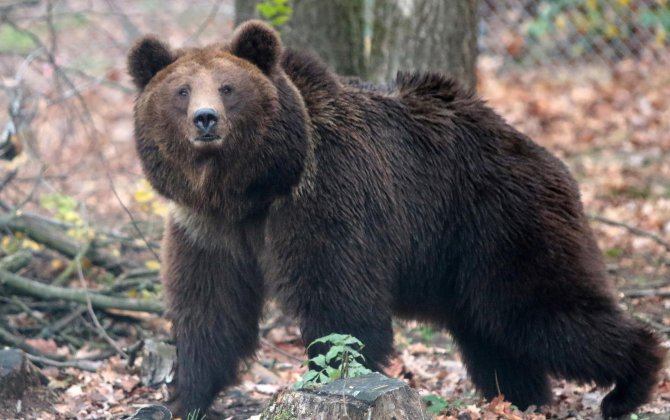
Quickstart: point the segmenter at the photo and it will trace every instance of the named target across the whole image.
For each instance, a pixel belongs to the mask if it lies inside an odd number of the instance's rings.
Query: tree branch
[[[0,227],[5,226],[12,230],[23,232],[33,240],[61,253],[70,258],[76,258],[79,253],[81,248],[79,244],[65,236],[62,230],[41,222],[37,219],[23,215],[11,217],[12,216],[0,218]],[[92,247],[85,256],[95,265],[102,267],[114,274],[117,275],[122,271],[122,264],[120,259],[104,254]]]
[[[587,217],[593,220],[609,225],[623,228],[636,235],[649,238],[661,245],[668,251],[670,252],[670,243],[660,236],[652,232],[641,229],[622,222],[617,221],[610,219],[597,215],[592,214]]]
[[[60,361],[45,357],[41,356],[38,356],[28,353],[26,355],[28,359],[34,362],[39,364],[61,368],[65,368],[70,367],[91,372],[96,372],[102,363],[94,361],[88,360],[83,360],[75,359]]]
[[[645,289],[631,289],[623,291],[624,296],[628,298],[653,297],[670,298],[670,291],[661,291],[657,289],[649,288]]]
[[[127,360],[130,357],[120,347],[108,334],[104,328],[100,323],[96,315],[92,305],[91,296],[86,286],[86,282],[81,265],[81,261],[79,259],[75,259],[79,278],[82,286],[82,289],[85,295],[87,309],[92,320],[98,331],[99,335],[115,349],[120,356]]]
[[[31,255],[28,251],[19,251],[12,254],[6,256],[0,260],[0,270],[5,270],[11,272],[16,272],[25,267],[30,263]]]
[[[1,327],[0,328],[0,341],[7,343],[28,353],[42,356],[47,357],[54,359],[64,360],[64,357],[60,356],[53,355],[47,354],[39,350],[26,342],[24,338],[15,335]]]
[[[87,293],[85,290],[73,288],[63,288],[45,284],[17,275],[5,270],[0,270],[0,284],[5,285],[23,293],[44,299],[59,299],[87,304]],[[99,309],[120,309],[143,312],[147,312],[159,314],[163,312],[163,308],[161,303],[157,301],[146,301],[135,299],[129,299],[107,296],[94,293],[88,293],[90,300],[92,306]]]

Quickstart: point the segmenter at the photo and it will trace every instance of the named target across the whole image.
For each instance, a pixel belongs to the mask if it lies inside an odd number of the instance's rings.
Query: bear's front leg
[[[163,277],[168,317],[172,322],[172,329],[177,348],[177,367],[176,380],[171,397],[171,407],[175,415],[185,418],[189,414],[197,411],[202,415],[207,411],[217,393],[223,388],[236,382],[241,360],[253,356],[258,340],[258,323],[262,309],[263,290],[262,281],[253,258],[246,256],[242,248],[227,249],[235,244],[235,240],[217,243],[202,243],[191,238],[185,228],[171,221],[168,226],[163,246]]]

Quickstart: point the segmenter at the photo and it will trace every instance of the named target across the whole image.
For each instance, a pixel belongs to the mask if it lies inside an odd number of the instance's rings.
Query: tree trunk
[[[367,73],[364,58],[364,39],[363,32],[365,24],[363,10],[364,4],[370,0],[295,0],[291,2],[293,9],[293,14],[287,24],[279,28],[285,44],[293,48],[314,51],[340,75],[365,77]]]
[[[449,73],[470,88],[474,88],[476,83],[477,31],[477,0],[410,0],[375,1],[372,46],[368,76],[373,80],[379,81],[393,79],[397,71],[429,70]]]
[[[256,4],[260,1],[256,0],[235,0],[235,24],[236,26],[245,21],[257,17],[256,12]]]
[[[431,70],[452,74],[468,87],[474,88],[476,80],[475,68],[477,52],[477,0],[329,0],[292,0],[293,14],[287,24],[279,28],[285,44],[293,48],[313,50],[339,74],[358,77],[380,83],[394,79],[397,71]],[[255,2],[236,0],[238,22],[250,16],[249,11]]]

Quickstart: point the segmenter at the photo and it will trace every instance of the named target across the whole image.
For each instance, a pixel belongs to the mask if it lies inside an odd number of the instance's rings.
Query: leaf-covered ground
[[[634,316],[647,320],[667,338],[670,331],[670,253],[667,247],[670,234],[670,72],[623,61],[612,70],[586,69],[575,72],[569,69],[552,72],[501,72],[483,57],[480,67],[480,94],[514,125],[560,156],[568,163],[581,184],[584,203],[589,214],[624,223],[629,227],[614,226],[596,219],[592,224],[606,257],[611,275],[622,294],[622,302]],[[436,395],[443,400],[442,418],[490,419],[495,418],[597,418],[599,402],[606,391],[560,381],[554,382],[555,404],[539,408],[536,413],[521,413],[501,398],[489,402],[483,401],[474,393],[458,354],[447,335],[428,326],[405,322],[396,324],[397,355],[386,374],[408,380],[423,396]],[[96,373],[67,368],[45,367],[43,372],[49,380],[48,389],[32,393],[23,401],[25,418],[100,418],[131,413],[144,404],[163,401],[165,390],[145,388],[140,384],[137,367],[131,367],[117,356],[98,362]],[[274,392],[298,379],[303,372],[304,349],[296,327],[271,303],[264,324],[262,344],[256,360],[247,367],[240,385],[221,396],[213,408],[222,418],[243,419],[256,415]],[[141,337],[167,335],[168,325],[154,316],[114,320],[108,326],[129,331],[118,343],[126,347]],[[666,369],[663,380],[653,401],[642,409],[642,413],[670,413],[670,370]],[[82,357],[90,350],[86,345],[73,354],[54,340],[33,339],[29,343],[49,353]],[[132,209],[140,216],[153,211],[142,204],[156,199],[133,184],[120,192],[127,197],[134,193],[135,203]],[[124,136],[129,136],[129,120],[117,120],[111,111],[100,111],[100,118],[112,118],[104,124],[121,125]],[[30,315],[16,315],[8,320],[15,325],[33,322],[41,316],[38,308]],[[636,228],[656,234],[658,241],[630,230]],[[3,407],[0,418],[9,418],[15,407]],[[97,107],[100,99],[92,94],[90,106]],[[124,155],[133,156],[128,150],[116,150]],[[122,147],[132,146],[126,138]],[[78,152],[70,151],[75,159]]]
[[[665,339],[670,347],[670,73],[659,63],[624,61],[609,68],[582,66],[569,68],[501,70],[494,59],[482,56],[479,67],[479,93],[512,124],[565,160],[579,181],[586,211],[593,216],[592,225],[607,261],[609,272],[621,295],[621,303],[634,316],[649,322]],[[79,91],[75,94],[65,85],[55,86],[53,65],[41,62],[34,63],[22,82],[15,79],[15,67],[0,64],[2,87],[11,92],[23,85],[25,115],[35,115],[19,138],[25,152],[12,161],[0,161],[0,174],[16,169],[19,175],[2,190],[2,200],[16,205],[30,195],[24,209],[75,223],[72,237],[84,241],[89,228],[132,236],[136,232],[121,201],[150,241],[158,240],[166,205],[143,183],[132,140],[132,98],[123,69],[124,44],[102,49],[103,39],[121,37],[122,18],[94,21],[98,32],[78,22],[59,37],[56,62],[72,67],[83,62],[91,74],[104,75],[105,83],[69,72]],[[45,353],[79,359],[95,355],[94,372],[73,368],[42,367],[49,386],[32,391],[22,400],[20,417],[45,419],[121,417],[145,404],[163,401],[166,390],[141,386],[137,359],[132,366],[113,351],[80,305],[41,302],[0,293],[1,311],[10,306],[17,309],[2,313],[1,326],[29,338],[26,343]],[[473,390],[456,349],[446,333],[412,322],[396,323],[397,355],[385,373],[406,380],[422,394],[442,404],[441,418],[478,419],[598,418],[598,405],[606,390],[554,381],[554,404],[523,414],[501,398],[483,402]],[[258,357],[246,367],[240,385],[222,394],[213,407],[220,418],[245,419],[257,415],[275,391],[298,380],[303,372],[304,349],[297,327],[271,303],[266,311]],[[121,349],[127,349],[147,337],[167,338],[170,325],[156,316],[120,311],[97,311],[101,325]],[[0,258],[20,247],[31,251],[35,259],[20,274],[50,282],[68,268],[69,261],[22,236],[1,231]],[[188,38],[188,31],[171,27],[173,16],[139,13],[129,16],[142,30],[170,34],[179,41]],[[110,251],[153,271],[158,263],[139,236],[132,244],[110,245]],[[670,367],[666,369],[653,402],[643,407],[641,412],[670,418]],[[113,278],[82,260],[85,281],[90,290],[114,289]],[[128,297],[155,298],[160,292],[151,280],[122,291]],[[0,400],[0,418],[16,418],[16,402]],[[202,38],[210,41],[219,32],[233,28],[229,18],[215,29],[207,28]],[[77,204],[54,203],[53,191],[75,199]],[[206,13],[189,17],[192,29],[207,17]],[[80,288],[81,281],[74,272],[64,283]],[[30,20],[19,20],[20,25],[30,28]],[[0,100],[4,110],[10,98]],[[36,177],[40,187],[32,191]],[[61,323],[58,335],[52,327]]]

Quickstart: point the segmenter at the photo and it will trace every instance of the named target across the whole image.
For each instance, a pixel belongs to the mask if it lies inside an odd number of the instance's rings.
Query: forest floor
[[[670,103],[670,74],[666,70],[623,61],[613,69],[586,68],[576,74],[573,70],[500,72],[492,61],[482,57],[479,73],[481,96],[508,121],[565,160],[579,180],[586,212],[593,216],[592,225],[626,309],[634,316],[650,323],[665,339],[665,347],[670,347]],[[484,401],[474,392],[458,353],[447,333],[413,322],[395,323],[397,353],[385,374],[408,381],[423,396],[435,396],[433,410],[440,409],[439,418],[480,419],[599,418],[598,405],[606,390],[559,381],[553,383],[554,403],[523,414],[504,400]],[[95,361],[96,371],[42,366],[49,386],[28,392],[22,403],[22,414],[17,415],[15,403],[0,403],[0,418],[122,418],[148,403],[160,403],[165,397],[165,389],[144,387],[140,382],[137,359],[133,366],[117,354]],[[245,368],[240,385],[221,394],[208,418],[245,419],[257,416],[274,392],[298,380],[304,372],[304,349],[297,326],[270,302],[263,326],[262,344],[256,359]],[[84,310],[61,302],[59,308],[31,298],[23,302],[31,311],[6,309],[3,324],[43,353],[81,359],[109,347],[97,334]],[[118,192],[138,221],[145,223],[148,240],[158,239],[163,203],[136,178],[139,173],[132,151],[130,121],[117,113],[119,108],[115,106],[100,114],[103,125],[118,125],[110,135],[128,137],[115,143],[115,153],[132,159],[111,168],[111,177],[116,180]],[[110,310],[97,312],[101,324],[119,347],[126,349],[142,338],[167,338],[169,325],[157,316]],[[19,273],[27,277],[46,279],[57,277],[67,263],[18,234],[3,236],[3,253],[8,253],[11,244],[36,249],[35,260]],[[111,199],[100,195],[109,179],[90,173],[87,181],[75,187],[64,182],[99,220],[122,219],[126,215],[110,212],[106,204]],[[640,415],[670,416],[670,371],[667,367],[654,399],[640,410]],[[71,330],[36,338],[34,332],[65,318],[74,311]],[[156,265],[152,253],[122,250],[123,256],[151,269]],[[101,289],[109,279],[91,267],[85,267],[90,289]],[[146,285],[125,291],[125,296],[155,296],[158,286]],[[93,91],[85,94],[90,107],[104,108],[105,98]],[[6,308],[17,301],[5,293]],[[68,281],[75,287],[80,283],[74,274]],[[123,181],[128,174],[134,174],[134,183]],[[99,192],[86,196],[87,190]]]
[[[0,210],[0,260],[13,253],[28,251],[32,259],[16,274],[46,283],[148,301],[160,299],[157,247],[166,210],[166,204],[143,181],[132,138],[132,91],[121,59],[128,45],[102,49],[100,41],[124,33],[105,19],[95,40],[89,27],[74,25],[54,60],[71,64],[76,57],[93,70],[104,68],[104,81],[65,68],[80,90],[72,90],[46,61],[33,63],[25,85],[6,72],[0,81],[5,91],[22,92],[25,124],[16,143],[25,151],[12,160],[0,160],[0,203],[20,207],[25,214],[33,213],[57,220],[63,236],[78,245],[73,255],[66,256],[6,222],[12,217],[5,207]],[[633,316],[645,321],[658,331],[670,349],[670,74],[664,66],[624,60],[609,68],[583,66],[559,69],[503,71],[492,58],[480,58],[478,93],[514,126],[563,159],[579,181],[584,205],[625,309]],[[25,296],[0,283],[0,328],[12,335],[14,343],[55,360],[87,360],[89,370],[37,362],[48,384],[25,394],[17,414],[17,401],[0,401],[0,419],[123,418],[145,404],[163,402],[166,389],[142,386],[139,373],[140,359],[130,363],[123,354],[133,354],[136,343],[147,338],[167,339],[170,325],[154,314],[114,309],[92,311],[80,303]],[[599,402],[608,390],[558,381],[553,382],[554,403],[523,414],[501,398],[485,402],[475,393],[455,347],[447,333],[413,322],[395,322],[396,355],[385,373],[406,381],[422,395],[432,398],[440,419],[597,419]],[[246,419],[257,415],[276,391],[297,381],[304,372],[305,353],[297,326],[270,302],[263,322],[261,345],[256,358],[245,368],[240,385],[221,394],[207,418]],[[670,418],[670,369],[667,365],[653,400],[642,408],[638,417]],[[94,237],[105,253],[122,262],[121,274],[78,254]],[[152,15],[152,31],[178,35],[171,27],[172,17],[167,14],[160,19]],[[204,30],[209,39],[222,28]],[[146,14],[130,16],[137,23]],[[200,22],[205,16],[195,16],[192,22]],[[221,27],[232,28],[231,20]]]

